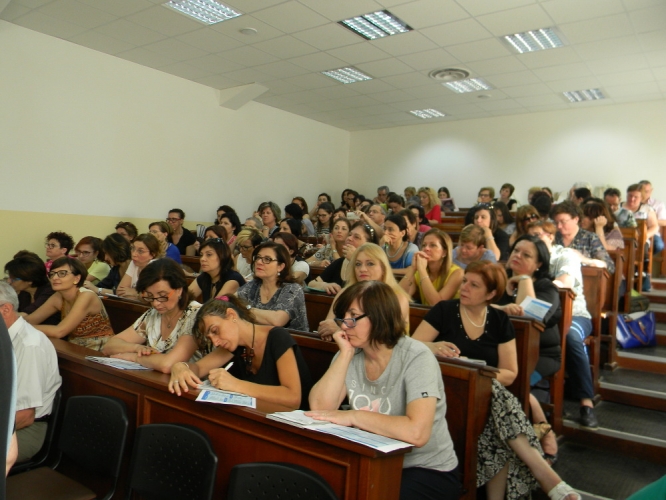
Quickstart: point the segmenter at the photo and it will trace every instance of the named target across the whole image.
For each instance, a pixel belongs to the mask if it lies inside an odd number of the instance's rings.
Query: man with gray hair
[[[18,444],[18,456],[17,463],[28,460],[38,452],[43,444],[47,428],[47,421],[52,409],[53,400],[62,380],[59,373],[57,355],[52,343],[44,334],[36,329],[18,314],[18,297],[11,285],[3,281],[0,285],[0,313],[8,329],[16,358],[17,371],[16,425]]]
[[[387,198],[390,192],[390,190],[387,185],[386,187],[385,185],[377,188],[377,196],[373,202],[378,203],[384,205],[385,210],[386,208]]]

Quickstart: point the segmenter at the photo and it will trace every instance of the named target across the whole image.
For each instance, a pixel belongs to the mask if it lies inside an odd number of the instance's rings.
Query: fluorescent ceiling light
[[[563,94],[569,101],[573,103],[587,101],[598,100],[606,98],[599,89],[586,89],[588,90],[571,91],[563,92]]]
[[[338,23],[369,40],[371,40],[407,32],[413,30],[407,24],[386,10],[382,10],[341,21]]]
[[[325,71],[321,73],[323,74],[345,84],[368,80],[373,78],[352,67],[347,67],[334,70]]]
[[[420,118],[425,119],[443,117],[447,115],[438,111],[434,109],[425,109],[423,110],[413,110],[409,112]]]
[[[198,21],[208,25],[214,24],[243,15],[242,13],[231,8],[214,0],[171,0],[162,6],[164,6],[177,11],[193,18]]]
[[[443,83],[442,85],[445,86],[458,93],[462,93],[473,92],[484,90],[490,90],[494,88],[482,79],[478,78],[470,78],[468,79],[452,82]]]
[[[545,28],[511,35],[507,35],[503,37],[517,52],[521,53],[557,48],[564,46],[562,41],[552,28]]]

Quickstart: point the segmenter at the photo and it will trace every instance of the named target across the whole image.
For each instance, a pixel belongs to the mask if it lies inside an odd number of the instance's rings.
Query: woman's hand
[[[323,341],[333,341],[333,334],[339,330],[339,328],[335,322],[335,321],[331,319],[327,319],[320,322],[318,328],[318,333]]]
[[[140,297],[139,296],[135,289],[130,287],[124,286],[118,286],[116,293],[118,296],[130,299],[137,299]]]
[[[186,363],[180,362],[172,366],[170,380],[168,386],[169,391],[178,395],[179,396],[184,392],[189,392],[188,386],[196,389],[198,385],[203,382],[191,371]]]
[[[527,275],[518,275],[510,277],[507,282],[506,289],[507,293],[511,296],[513,296],[518,288],[520,281],[527,278],[532,278]]]
[[[455,344],[449,342],[442,341],[438,342],[435,342],[430,345],[431,351],[435,354],[443,357],[452,358],[456,358],[460,357],[460,351]]]
[[[98,287],[94,285],[89,281],[85,281],[83,287],[96,293],[98,292]]]
[[[342,356],[346,352],[354,352],[355,348],[351,344],[346,333],[343,330],[339,329],[333,335],[333,339],[338,346]]]
[[[320,410],[318,411],[311,411],[305,412],[305,415],[315,420],[326,421],[339,425],[352,427],[353,423],[353,411],[325,410]]]
[[[522,316],[524,315],[524,311],[522,307],[520,305],[516,304],[508,304],[504,306],[503,305],[502,309],[506,314],[516,316]]]
[[[337,283],[327,283],[323,286],[322,290],[326,292],[329,295],[335,295],[340,292],[341,288]]]
[[[138,356],[136,357],[149,356],[153,354],[158,354],[162,353],[158,350],[149,346],[143,345],[137,345],[135,352]]]
[[[198,241],[200,240],[196,240],[194,244],[193,243],[194,250],[198,252],[201,245],[202,244]]]
[[[347,243],[343,247],[343,253],[344,257],[350,260],[352,256],[356,249],[357,248],[352,245]]]
[[[427,275],[428,271],[427,270],[427,266],[429,258],[424,252],[420,251],[416,253],[412,263],[414,265],[420,276],[422,278]]]
[[[127,361],[136,362],[137,362],[138,357],[137,353],[131,352],[127,352],[123,353],[120,353],[114,354],[109,357],[113,358],[122,359]]]
[[[218,368],[211,370],[208,377],[211,384],[218,389],[236,392],[235,387],[238,381],[235,377],[228,373],[228,371],[223,368]]]
[[[594,219],[594,222],[595,228],[603,228],[608,222],[607,218],[603,215],[600,215],[600,216]]]

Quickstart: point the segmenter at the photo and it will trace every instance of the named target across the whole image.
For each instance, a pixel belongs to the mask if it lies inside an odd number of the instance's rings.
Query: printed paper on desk
[[[550,309],[552,305],[551,303],[528,296],[523,301],[520,305],[523,309],[525,316],[531,317],[540,321],[543,321],[543,319]]]
[[[127,370],[149,370],[151,369],[137,363],[122,359],[116,358],[99,357],[91,356],[86,356],[86,360],[95,362],[118,369]]]
[[[196,401],[239,406],[242,406],[256,409],[256,398],[245,395],[217,390],[213,391],[209,390],[202,390],[197,397]]]

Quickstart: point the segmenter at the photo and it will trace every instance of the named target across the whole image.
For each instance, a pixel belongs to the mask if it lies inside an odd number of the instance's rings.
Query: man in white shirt
[[[0,314],[8,328],[16,359],[17,365],[16,425],[18,444],[18,456],[17,463],[28,460],[37,453],[43,444],[47,428],[47,420],[51,412],[54,397],[62,381],[58,369],[57,355],[52,343],[46,336],[24,320],[18,313],[18,298],[13,288],[7,282],[0,282]]]
[[[647,204],[652,207],[656,214],[660,226],[666,226],[666,205],[662,202],[653,198],[652,197],[653,188],[651,182],[647,180],[643,180],[638,183],[641,189],[641,202]]]

